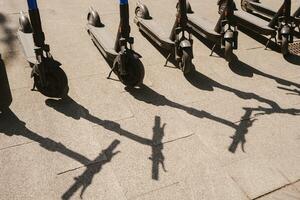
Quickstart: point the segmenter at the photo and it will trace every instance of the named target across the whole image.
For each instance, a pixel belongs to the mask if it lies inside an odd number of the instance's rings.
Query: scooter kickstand
[[[35,91],[36,85],[35,81],[33,82],[33,86],[31,90],[31,91]]]
[[[169,55],[167,57],[166,61],[164,65],[164,67],[167,67],[167,65],[169,61],[171,54],[170,52]]]
[[[214,44],[213,48],[212,48],[210,56],[212,56],[216,47],[216,44]]]
[[[111,79],[110,78],[114,70],[117,65],[114,65],[111,70],[108,76],[107,75],[107,79]]]
[[[111,79],[110,78],[112,74],[114,69],[112,68],[108,76],[107,75],[107,79]]]
[[[265,50],[267,50],[270,42],[271,41],[273,37],[271,36],[268,40],[265,46]],[[276,36],[275,39],[276,40]],[[276,42],[277,42],[278,41],[276,41]]]

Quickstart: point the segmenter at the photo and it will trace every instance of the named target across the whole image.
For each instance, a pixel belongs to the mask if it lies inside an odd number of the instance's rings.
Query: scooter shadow
[[[291,54],[289,55],[284,56],[284,59],[290,63],[295,65],[299,65],[300,67],[300,56],[299,55]]]
[[[10,87],[7,75],[6,68],[5,64],[1,57],[1,53],[0,55],[0,112],[1,114],[1,110],[5,110],[9,107],[12,102],[12,96]]]
[[[293,93],[291,94],[299,94],[300,96],[299,90],[297,90],[300,89],[300,84],[298,83],[293,82],[268,74],[258,70],[251,66],[241,61],[237,58],[235,58],[234,61],[229,64],[229,69],[230,67],[231,71],[238,75],[251,78],[255,75],[262,76],[266,78],[274,80],[276,83],[282,85],[277,87],[277,88],[291,92]],[[286,86],[290,87],[293,86],[297,88],[298,89],[285,88],[281,87],[283,86],[287,87]],[[291,93],[286,93],[289,94]]]

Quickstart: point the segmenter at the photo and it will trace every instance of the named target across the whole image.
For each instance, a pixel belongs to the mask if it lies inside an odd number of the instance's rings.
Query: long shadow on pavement
[[[68,190],[64,196],[68,199],[82,186],[81,196],[82,196],[87,187],[92,183],[93,176],[100,171],[102,165],[108,162],[110,162],[115,153],[111,153],[114,149],[120,142],[115,140],[110,147],[102,151],[102,153],[95,160],[91,160],[84,156],[72,150],[65,146],[61,143],[55,141],[49,138],[44,137],[34,132],[27,128],[25,122],[21,121],[10,109],[4,113],[0,114],[0,133],[4,134],[8,136],[21,136],[30,140],[38,143],[43,148],[51,152],[57,152],[80,163],[85,167],[87,167],[86,172],[76,182],[76,184]]]
[[[300,84],[271,75],[261,71],[245,63],[237,58],[233,60],[235,61],[229,64],[229,66],[232,71],[233,72],[241,76],[249,77],[253,77],[254,75],[255,74],[266,78],[271,79],[275,81],[279,84],[285,86],[294,86],[300,89]]]
[[[2,110],[6,110],[10,105],[12,102],[12,96],[8,79],[6,69],[6,67],[2,59],[1,54],[0,55],[0,114]]]
[[[74,160],[75,160],[84,165],[88,165],[92,162],[86,157],[68,148],[61,143],[55,141],[49,138],[44,137],[32,131],[26,127],[26,123],[22,121],[9,109],[4,113],[0,114],[0,133],[4,134],[11,137],[12,136],[21,136],[30,140],[38,143],[43,148],[49,151],[53,152],[57,152],[62,154]]]
[[[97,125],[101,126],[107,130],[111,131],[143,145],[150,146],[152,149],[152,155],[151,159],[153,163],[152,177],[155,181],[159,179],[159,164],[161,164],[165,172],[164,161],[164,157],[162,153],[163,145],[162,141],[164,134],[164,129],[165,125],[160,129],[160,117],[156,116],[155,119],[155,125],[153,129],[153,136],[152,140],[150,139],[144,138],[121,128],[120,124],[112,121],[99,119],[99,118],[92,115],[89,112],[86,108],[79,104],[70,97],[65,98],[67,99],[54,100],[56,99],[47,99],[45,104],[63,114],[76,120],[82,118]]]
[[[159,165],[161,164],[164,171],[165,172],[167,171],[164,164],[165,158],[162,152],[164,145],[162,141],[164,136],[164,131],[166,124],[164,123],[161,127],[161,118],[158,116],[156,116],[155,119],[155,124],[153,128],[153,137],[152,142],[153,140],[152,151],[152,156],[148,159],[152,160],[152,179],[157,180],[159,180]]]
[[[101,152],[98,157],[94,160],[92,164],[88,165],[85,171],[79,176],[75,178],[75,182],[62,196],[62,200],[67,200],[71,198],[77,190],[78,190],[82,187],[80,194],[81,199],[82,198],[84,193],[89,185],[91,185],[93,180],[94,176],[100,172],[102,168],[102,166],[110,162],[114,156],[121,152],[120,151],[114,152],[115,148],[120,144],[120,140],[114,140],[110,145],[110,146]]]
[[[259,102],[264,103],[270,106],[270,108],[259,107],[257,108],[243,108],[245,111],[245,113],[238,122],[231,127],[235,129],[235,134],[231,137],[233,141],[229,148],[230,152],[234,153],[239,143],[241,143],[242,149],[244,152],[244,145],[246,141],[245,136],[248,132],[248,130],[253,124],[255,120],[251,118],[253,111],[260,112],[254,116],[263,115],[267,115],[276,113],[294,115],[300,115],[300,110],[292,108],[286,109],[281,108],[275,101],[265,98],[253,93],[244,92],[230,87],[219,83],[202,74],[198,72],[196,72],[186,77],[189,82],[194,86],[202,90],[209,87],[212,92],[213,88],[218,88],[225,91],[230,92],[242,99],[247,100],[253,99]],[[300,86],[297,84],[281,79],[270,76],[275,80],[279,82],[283,83],[287,85],[291,85]]]
[[[196,71],[185,77],[194,86],[202,90],[212,91],[216,88],[232,93],[242,99],[247,100],[253,99],[259,102],[264,103],[270,106],[270,108],[244,108],[245,112],[244,116],[242,116],[240,120],[236,122],[232,122],[228,120],[213,115],[203,110],[198,110],[194,108],[179,104],[168,99],[164,96],[156,92],[150,88],[145,85],[138,89],[136,88],[131,89],[127,88],[127,91],[134,97],[138,100],[157,106],[167,106],[185,111],[189,114],[199,118],[206,118],[232,128],[235,130],[235,135],[231,137],[233,141],[229,148],[230,152],[234,153],[239,143],[243,144],[242,145],[242,149],[244,149],[244,145],[246,141],[245,136],[247,133],[249,128],[253,125],[253,121],[250,116],[248,109],[253,109],[250,111],[261,111],[260,115],[261,114],[267,114],[278,113],[294,115],[300,115],[300,110],[294,109],[282,109],[276,102],[262,97],[253,93],[249,93],[238,90],[221,84],[211,79]]]

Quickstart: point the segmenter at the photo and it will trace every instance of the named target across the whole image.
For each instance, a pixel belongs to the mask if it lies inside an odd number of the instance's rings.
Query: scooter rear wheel
[[[193,71],[192,54],[192,49],[190,48],[185,48],[184,50],[183,48],[182,54],[183,52],[182,59],[181,67],[184,74],[187,74]]]
[[[289,45],[288,36],[284,35],[282,35],[282,39],[281,50],[282,54],[285,56],[289,54]]]
[[[44,95],[48,97],[55,98],[62,98],[66,96],[67,96],[69,90],[67,77],[64,71],[58,66],[54,64],[55,61],[51,59],[47,59],[45,62],[45,76],[47,84],[44,88],[41,84],[41,83],[40,79],[38,75],[34,75],[34,79],[35,85],[38,91],[42,93]]]
[[[241,7],[243,11],[250,13],[254,12],[246,6],[249,4],[247,2],[247,0],[241,0]]]
[[[137,55],[135,54],[131,54],[133,55],[128,55],[128,57],[125,68],[126,74],[127,75],[121,75],[119,72],[119,70],[116,71],[118,71],[117,75],[120,81],[125,85],[129,87],[134,87],[139,85],[142,84],[145,75],[145,71],[144,66]],[[119,69],[119,67],[115,65],[119,65],[119,60],[121,59],[116,58],[114,64],[115,68],[115,69]]]
[[[233,58],[233,51],[232,42],[227,40],[225,42],[225,50],[224,55],[227,62],[231,62]]]

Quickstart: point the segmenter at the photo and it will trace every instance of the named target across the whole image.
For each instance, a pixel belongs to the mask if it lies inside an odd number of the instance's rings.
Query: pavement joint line
[[[300,182],[300,179],[299,179],[295,181],[284,185],[271,191],[261,195],[252,199],[253,200],[257,200],[261,199],[261,198],[273,193],[287,187],[295,184],[299,182]]]
[[[156,189],[143,193],[132,198],[129,198],[133,200],[143,196],[151,193],[154,192],[162,190],[166,188],[172,187],[172,186],[180,184],[180,182],[179,181],[172,183],[168,185],[166,185]]]
[[[66,170],[62,172],[57,173],[58,176],[61,175],[74,171],[75,171],[82,168],[91,166],[96,165],[102,162],[104,161],[102,160],[107,160],[107,158],[105,155],[105,159],[96,161],[94,162],[89,163],[89,164],[84,165],[74,168],[67,170]]]
[[[10,146],[2,148],[0,148],[0,152],[1,151],[9,149],[18,147],[23,146],[34,143],[36,142],[31,141],[29,142],[23,143]]]
[[[194,133],[184,136],[171,140],[161,143],[162,144],[166,144],[176,142],[176,141],[186,139],[191,137],[195,135],[195,133]],[[158,145],[160,145],[159,143]]]
[[[233,178],[235,177],[233,177],[228,173],[229,176],[237,186],[239,189],[246,197],[247,198],[250,200],[252,199],[248,196],[248,195],[246,191],[245,192],[241,186],[240,188],[240,186],[236,180]]]

